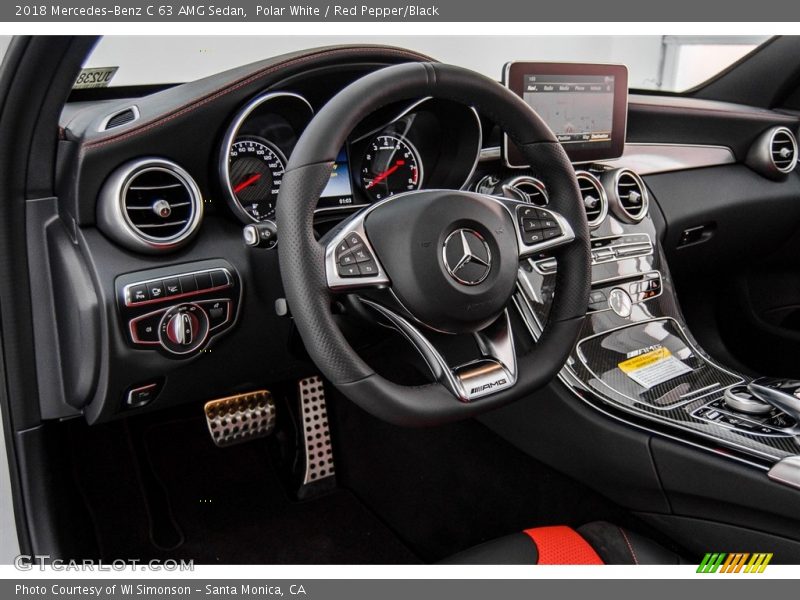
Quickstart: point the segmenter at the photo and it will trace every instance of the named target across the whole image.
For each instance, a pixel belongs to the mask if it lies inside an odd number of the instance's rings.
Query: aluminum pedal
[[[217,446],[224,447],[266,436],[272,432],[275,426],[276,414],[275,404],[270,391],[261,390],[249,393],[231,396],[206,402],[204,406],[204,410],[210,435]]]
[[[324,480],[329,483],[335,474],[335,468],[329,424],[323,383],[319,375],[298,381],[298,385],[305,454],[305,465],[302,483],[305,486]]]

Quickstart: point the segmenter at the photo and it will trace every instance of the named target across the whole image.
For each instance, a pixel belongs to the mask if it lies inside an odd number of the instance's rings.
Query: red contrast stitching
[[[624,539],[628,547],[634,562],[637,566],[639,563],[638,559],[635,553],[632,545],[629,539],[624,530],[620,526],[618,528]]]
[[[276,71],[319,58],[336,54],[355,55],[368,53],[380,48],[361,49],[347,48],[337,48],[292,59],[273,65],[268,66],[222,89],[212,93],[197,101],[184,107],[169,115],[143,125],[138,128],[117,136],[84,144],[81,151],[90,150],[121,141],[146,132],[197,109],[206,104],[256,81],[261,78]],[[423,55],[399,50],[382,49],[387,55],[410,58],[420,60],[433,60]]]

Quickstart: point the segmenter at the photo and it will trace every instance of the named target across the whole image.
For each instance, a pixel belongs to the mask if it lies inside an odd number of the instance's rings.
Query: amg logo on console
[[[508,383],[506,377],[498,380],[472,388],[469,394],[474,394],[482,392],[489,389],[506,385]]]

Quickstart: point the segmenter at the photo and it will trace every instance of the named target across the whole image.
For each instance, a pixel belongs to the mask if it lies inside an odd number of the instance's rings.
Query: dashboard
[[[63,111],[59,155],[59,199],[33,208],[28,222],[44,234],[35,238],[49,260],[34,266],[55,282],[35,305],[37,334],[46,349],[40,360],[61,366],[58,378],[42,377],[41,413],[48,419],[83,415],[91,424],[186,402],[253,390],[314,374],[285,303],[275,247],[281,243],[275,209],[284,171],[299,137],[322,105],[349,83],[383,66],[429,58],[405,50],[377,47],[322,48],[275,58],[146,95],[101,100],[72,100]],[[566,377],[579,395],[588,393],[632,418],[651,419],[663,408],[626,390],[606,393],[602,334],[638,323],[659,321],[662,340],[671,336],[676,353],[698,347],[683,325],[665,255],[749,241],[751,249],[773,241],[710,227],[725,218],[715,213],[698,221],[686,213],[684,196],[671,194],[664,181],[693,174],[714,179],[726,169],[792,214],[796,211],[796,118],[775,113],[729,111],[732,127],[706,126],[706,104],[628,95],[624,68],[596,64],[579,73],[556,73],[541,64],[516,63],[507,69],[507,84],[535,85],[534,75],[581,97],[550,95],[543,110],[531,89],[519,93],[553,123],[571,153],[591,233],[592,279],[589,321]],[[315,213],[315,235],[321,240],[349,215],[389,196],[420,189],[462,189],[521,200],[543,209],[548,203],[547,174],[516,166],[512,148],[491,116],[458,101],[418,98],[384,107],[357,124],[338,155]],[[521,264],[515,305],[529,343],[534,343],[548,314],[558,263],[545,251]],[[720,398],[699,396],[696,403],[677,406],[671,423],[742,450],[777,458],[787,451],[779,431],[742,444],[742,432],[722,433],[693,412]],[[695,367],[717,375],[719,390],[740,381],[739,376],[715,365],[698,348]],[[584,85],[601,87],[594,103]],[[682,127],[664,126],[674,115]],[[73,317],[52,322],[52,313]],[[750,143],[741,146],[743,128]],[[635,342],[614,339],[618,346]]]

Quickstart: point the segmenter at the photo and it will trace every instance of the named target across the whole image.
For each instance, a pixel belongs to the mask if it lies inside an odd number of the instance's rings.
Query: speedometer
[[[362,187],[373,201],[380,200],[397,193],[419,189],[422,183],[422,167],[417,150],[407,139],[394,135],[378,135],[368,146],[362,164],[361,175]]]
[[[238,207],[256,222],[274,218],[276,202],[285,168],[286,160],[278,148],[266,140],[255,137],[237,138],[230,148],[228,160],[228,184],[230,192]]]

